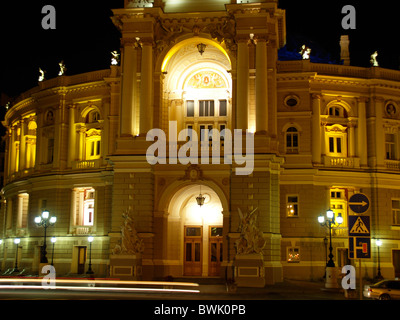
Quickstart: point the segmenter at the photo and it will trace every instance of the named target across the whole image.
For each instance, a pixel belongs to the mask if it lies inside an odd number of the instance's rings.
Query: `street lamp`
[[[89,246],[89,266],[87,271],[86,274],[93,274],[94,272],[92,271],[91,264],[91,245],[94,239],[93,236],[89,236],[88,238]]]
[[[380,246],[382,245],[382,241],[380,239],[376,239],[376,244],[378,251],[378,270],[376,278],[379,280],[382,280],[383,278],[382,274],[381,276],[380,261]]]
[[[42,247],[40,263],[48,263],[48,260],[46,256],[47,252],[46,251],[46,233],[47,229],[49,226],[53,226],[56,222],[57,218],[54,216],[50,216],[49,211],[45,210],[44,209],[41,216],[39,216],[35,217],[34,221],[39,228],[40,226],[44,228],[44,242]]]
[[[325,275],[325,288],[337,288],[338,286],[336,278],[336,274],[335,265],[333,260],[332,247],[332,225],[337,224],[339,225],[343,223],[343,218],[340,214],[336,217],[336,223],[334,213],[331,209],[326,211],[326,217],[321,214],[318,218],[318,222],[323,226],[328,227],[329,231],[329,259],[326,264]]]
[[[329,256],[329,260],[327,263],[327,267],[335,267],[334,261],[332,260],[333,256],[332,251],[333,250],[332,245],[332,225],[336,224],[335,223],[335,221],[334,212],[330,209],[326,211],[326,219],[322,214],[318,217],[318,221],[321,225],[322,226],[328,227],[329,231],[329,249],[330,253]],[[343,217],[339,214],[336,219],[336,223],[340,225],[341,224],[343,223]]]
[[[18,265],[18,248],[20,241],[20,239],[15,237],[14,242],[16,245],[16,254],[15,265],[13,270],[12,273],[17,272],[19,272]]]
[[[51,265],[53,266],[54,251],[54,247],[57,239],[55,238],[57,237],[52,237],[51,239],[52,245],[53,243],[52,248],[52,256]]]

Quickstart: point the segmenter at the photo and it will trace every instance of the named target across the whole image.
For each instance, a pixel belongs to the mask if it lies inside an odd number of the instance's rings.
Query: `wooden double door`
[[[184,231],[185,235],[184,240],[184,275],[189,276],[202,276],[203,272],[203,265],[208,266],[208,276],[218,276],[220,273],[220,268],[222,260],[223,249],[222,232],[222,227],[218,227],[210,226],[208,232],[207,264],[203,264],[204,249],[203,227],[199,226],[186,226]]]

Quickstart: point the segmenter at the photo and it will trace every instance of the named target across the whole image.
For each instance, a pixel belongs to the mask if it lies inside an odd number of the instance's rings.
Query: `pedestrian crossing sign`
[[[370,217],[368,216],[348,216],[349,220],[349,236],[370,236]]]

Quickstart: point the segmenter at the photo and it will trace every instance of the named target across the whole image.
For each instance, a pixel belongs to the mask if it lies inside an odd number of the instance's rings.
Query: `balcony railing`
[[[340,157],[336,157],[324,156],[324,164],[326,167],[345,168],[356,168],[360,166],[360,162],[359,158]]]
[[[100,159],[94,159],[96,160],[91,160],[73,161],[72,164],[72,169],[76,170],[87,169],[96,169],[100,167]]]
[[[400,172],[400,161],[398,160],[385,160],[384,163],[386,168],[390,170],[397,170],[395,171],[399,170]]]
[[[90,226],[75,226],[71,227],[71,234],[80,235],[87,235],[92,233],[92,227]]]

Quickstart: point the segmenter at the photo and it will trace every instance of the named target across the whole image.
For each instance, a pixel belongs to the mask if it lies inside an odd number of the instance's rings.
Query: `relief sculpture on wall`
[[[257,221],[258,213],[256,212],[258,208],[256,208],[250,212],[243,214],[239,207],[238,209],[240,220],[239,231],[240,229],[240,236],[238,240],[236,240],[235,244],[236,254],[261,254],[262,250],[265,246],[266,242],[263,238],[262,233],[257,226]]]
[[[140,239],[138,235],[131,215],[127,209],[122,215],[124,220],[121,227],[121,245],[117,244],[112,251],[114,255],[123,254],[134,255],[143,253],[144,247],[143,239]]]

